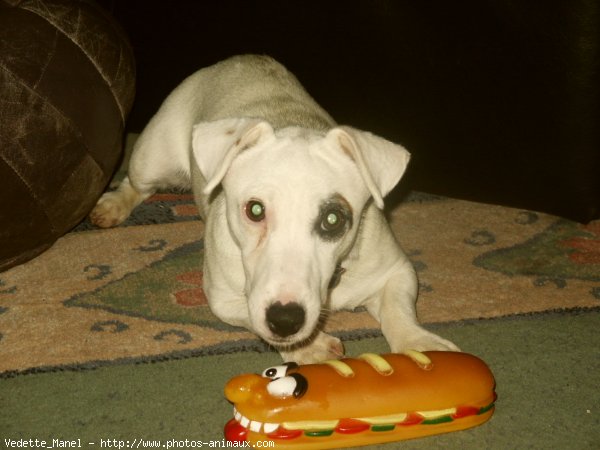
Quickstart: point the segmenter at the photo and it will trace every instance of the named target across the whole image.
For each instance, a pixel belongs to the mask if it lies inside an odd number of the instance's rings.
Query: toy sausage
[[[364,354],[358,357],[300,366],[294,363],[288,363],[266,369],[261,375],[247,374],[232,378],[225,387],[225,396],[234,406],[234,417],[225,425],[225,438],[232,442],[275,441],[275,448],[287,449],[322,449],[358,446],[395,441],[460,430],[476,426],[488,420],[493,413],[496,398],[494,377],[485,363],[473,355],[457,352],[423,352],[410,351],[403,354]]]

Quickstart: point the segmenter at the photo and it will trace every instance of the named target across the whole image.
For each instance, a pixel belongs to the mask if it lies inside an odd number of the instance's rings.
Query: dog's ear
[[[398,182],[404,173],[410,158],[410,153],[401,146],[370,133],[345,126],[332,129],[326,137],[333,140],[357,165],[360,173],[377,206],[382,209],[384,205],[383,199]]]
[[[266,122],[259,119],[249,118],[231,118],[208,122],[202,122],[193,126],[192,139],[192,147],[193,155],[199,168],[207,183],[204,189],[204,194],[209,195],[221,182],[232,162],[239,153],[256,145],[274,134],[272,127]]]

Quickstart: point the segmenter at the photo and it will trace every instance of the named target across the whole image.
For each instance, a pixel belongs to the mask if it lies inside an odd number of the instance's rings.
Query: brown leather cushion
[[[26,261],[39,254],[86,216],[105,187],[119,160],[125,119],[133,101],[135,81],[134,57],[129,43],[118,25],[93,2],[64,0],[32,1],[0,1],[0,271]]]

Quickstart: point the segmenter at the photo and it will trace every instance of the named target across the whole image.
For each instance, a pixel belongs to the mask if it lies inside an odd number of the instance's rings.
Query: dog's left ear
[[[383,199],[398,182],[406,170],[411,154],[401,146],[370,133],[345,126],[332,129],[327,135],[327,139],[332,139],[357,165],[360,173],[377,206],[382,209],[384,205]]]
[[[265,121],[253,118],[228,118],[214,121],[197,123],[193,128],[192,137],[192,147],[193,155],[199,168],[207,183],[203,191],[208,196],[221,182],[233,161],[239,153],[257,145],[265,139],[272,137],[274,133],[272,127]]]

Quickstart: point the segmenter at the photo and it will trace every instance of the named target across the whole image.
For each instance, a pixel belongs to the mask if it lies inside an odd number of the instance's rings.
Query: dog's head
[[[252,327],[266,341],[277,346],[292,346],[310,338],[316,330],[322,310],[326,306],[332,282],[339,274],[340,267],[354,245],[364,210],[372,199],[377,207],[383,208],[383,198],[395,185],[403,174],[409,159],[409,153],[400,146],[368,133],[345,127],[337,127],[325,134],[298,128],[287,128],[275,132],[269,124],[258,119],[242,118],[196,124],[193,133],[193,155],[207,183],[204,192],[208,196],[221,184],[225,195],[227,221],[231,235],[241,251],[245,275],[245,288]]]

